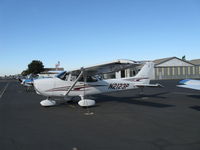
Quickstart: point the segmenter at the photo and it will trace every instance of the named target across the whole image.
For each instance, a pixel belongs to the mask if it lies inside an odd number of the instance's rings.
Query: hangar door
[[[159,80],[166,79],[177,79],[194,78],[200,78],[200,67],[196,66],[172,66],[168,67],[155,67],[155,79]]]

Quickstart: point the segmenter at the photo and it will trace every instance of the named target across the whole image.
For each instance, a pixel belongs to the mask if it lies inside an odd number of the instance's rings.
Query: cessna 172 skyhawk
[[[40,102],[41,106],[51,106],[56,105],[56,100],[53,100],[52,97],[64,97],[64,99],[69,99],[69,100],[73,97],[79,96],[82,99],[78,103],[81,107],[91,106],[95,105],[95,100],[87,99],[84,98],[85,96],[90,95],[99,94],[109,92],[120,91],[134,89],[141,87],[158,87],[162,85],[158,84],[149,84],[150,82],[149,75],[154,67],[154,62],[146,62],[142,68],[136,76],[127,78],[115,79],[103,79],[99,76],[106,73],[111,73],[115,72],[132,67],[136,67],[142,64],[139,62],[128,60],[117,60],[107,63],[79,69],[68,72],[64,72],[58,75],[57,77],[53,78],[42,79],[34,80],[34,86],[37,93],[38,94],[42,95],[47,97],[47,99]]]

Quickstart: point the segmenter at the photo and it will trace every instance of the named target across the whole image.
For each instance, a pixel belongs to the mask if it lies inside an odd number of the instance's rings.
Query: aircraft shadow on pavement
[[[200,106],[196,105],[194,106],[188,107],[195,110],[200,111]]]
[[[186,95],[193,98],[200,99],[200,95]]]
[[[146,94],[136,96],[124,97],[118,97],[103,95],[99,96],[95,96],[95,101],[98,103],[110,102],[110,101],[122,103],[127,103],[131,104],[147,106],[152,107],[161,108],[170,107],[174,106],[174,105],[159,103],[146,100],[142,99],[143,97],[144,98],[149,97],[147,98],[151,97],[155,98],[156,97],[163,98],[167,98],[159,95],[163,95],[169,93],[167,92],[161,92],[163,93],[159,93],[150,95],[144,95]],[[137,99],[140,98],[141,98],[140,100]]]

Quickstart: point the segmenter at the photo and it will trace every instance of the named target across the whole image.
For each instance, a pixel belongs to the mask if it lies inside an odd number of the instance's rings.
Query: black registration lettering
[[[116,90],[125,89],[130,86],[129,85],[128,83],[111,83],[108,88],[108,89],[112,89]]]

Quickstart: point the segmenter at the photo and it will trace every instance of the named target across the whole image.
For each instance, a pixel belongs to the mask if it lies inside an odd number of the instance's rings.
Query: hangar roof
[[[167,58],[157,59],[152,62],[154,62],[156,66],[193,66],[196,65],[188,61],[180,59],[181,58],[173,57],[169,57]]]
[[[177,57],[169,57],[165,58],[157,59],[153,61],[156,65],[162,63],[171,59],[176,58]]]
[[[196,65],[200,65],[200,59],[193,59],[195,60],[191,60],[190,62]]]

